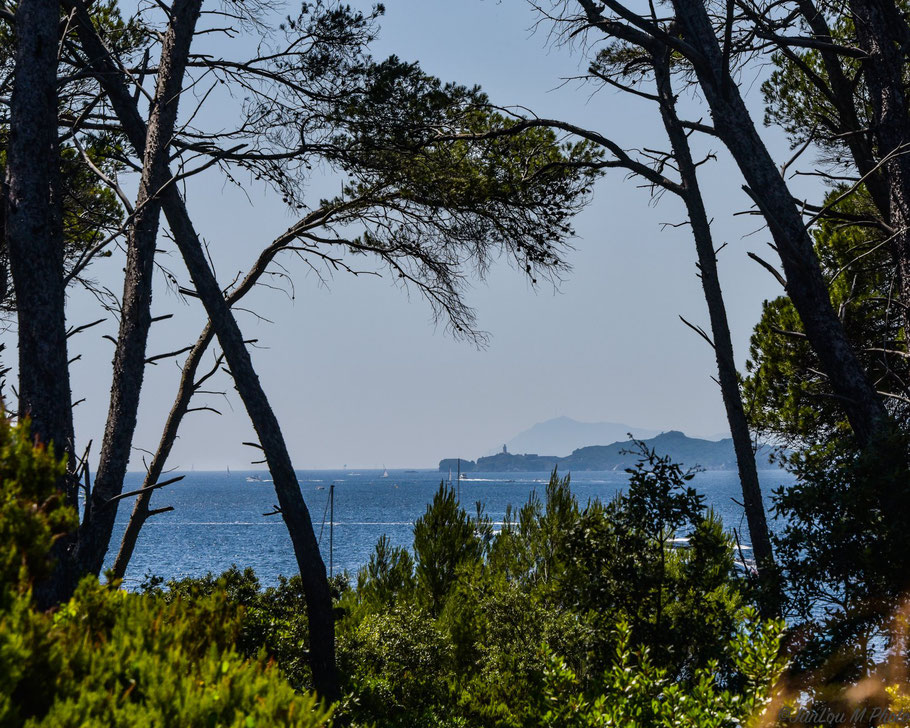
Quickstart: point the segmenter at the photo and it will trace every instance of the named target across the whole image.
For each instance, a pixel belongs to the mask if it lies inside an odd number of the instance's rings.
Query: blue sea
[[[262,515],[273,510],[276,498],[268,472],[187,472],[184,479],[153,494],[152,507],[174,506],[173,511],[154,516],[144,526],[126,576],[125,587],[135,588],[148,573],[167,578],[219,573],[234,564],[253,568],[264,585],[275,584],[279,575],[291,575],[297,571],[290,540],[281,517]],[[389,470],[386,478],[381,470],[327,470],[323,471],[298,471],[298,478],[316,530],[327,567],[329,563],[329,527],[327,510],[330,484],[335,484],[333,568],[335,573],[346,571],[353,575],[367,563],[378,539],[385,533],[394,545],[411,548],[413,522],[425,512],[442,479],[449,476],[436,470]],[[501,522],[507,506],[521,507],[535,490],[542,499],[550,473],[470,473],[461,481],[460,498],[471,515],[479,501],[494,522]],[[740,488],[736,472],[710,471],[697,474],[692,483],[721,517],[727,529],[748,538]],[[621,471],[571,473],[571,488],[581,505],[595,499],[609,500],[627,484],[627,474]],[[760,472],[767,505],[772,490],[793,480],[791,475],[777,469]],[[132,498],[121,502],[108,560],[112,562],[132,506]],[[142,473],[128,474],[125,491],[141,487]]]

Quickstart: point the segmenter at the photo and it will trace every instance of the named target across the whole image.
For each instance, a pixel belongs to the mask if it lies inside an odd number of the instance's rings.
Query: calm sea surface
[[[247,478],[269,478],[268,473],[238,472],[187,472],[184,480],[154,493],[151,507],[174,506],[174,511],[152,517],[143,528],[126,577],[126,586],[136,586],[148,572],[166,578],[222,572],[232,564],[253,567],[264,585],[274,584],[279,575],[292,575],[296,570],[290,539],[280,516],[262,516],[272,510],[276,499],[271,481],[251,481]],[[411,547],[413,522],[424,513],[444,475],[435,470],[389,470],[387,478],[378,470],[298,471],[303,494],[318,534],[325,523],[320,545],[328,567],[329,558],[329,530],[327,508],[330,484],[335,483],[333,562],[336,573],[345,569],[353,574],[367,562],[378,538],[385,533],[395,545]],[[472,473],[461,484],[461,499],[469,513],[475,513],[475,502],[480,501],[494,521],[501,521],[507,505],[520,507],[534,490],[542,497],[550,473]],[[698,474],[692,483],[721,516],[727,529],[747,532],[736,473],[715,471]],[[608,500],[626,485],[627,475],[622,471],[572,473],[571,488],[582,505],[593,499]],[[109,557],[112,561],[133,504],[131,499],[121,503]],[[767,503],[772,489],[793,479],[779,469],[760,472]],[[141,473],[127,475],[126,490],[141,487]]]

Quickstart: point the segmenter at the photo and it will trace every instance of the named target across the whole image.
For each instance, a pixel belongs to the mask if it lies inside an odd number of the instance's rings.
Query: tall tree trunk
[[[132,446],[145,367],[147,339],[151,321],[151,304],[154,258],[161,208],[160,194],[170,181],[169,159],[170,143],[174,133],[185,68],[202,0],[175,0],[171,9],[169,24],[163,40],[155,94],[151,105],[144,149],[142,172],[134,215],[129,229],[126,266],[119,332],[113,365],[113,378],[110,405],[93,489],[85,520],[80,528],[77,557],[79,572],[99,574],[108,548],[117,511],[117,502],[110,501],[121,493]]]
[[[883,220],[890,220],[890,199],[881,171],[876,171],[876,162],[870,133],[860,122],[856,106],[857,99],[853,82],[847,77],[840,57],[836,51],[828,48],[822,48],[818,52],[827,76],[827,87],[819,89],[829,100],[838,112],[839,128],[833,131],[841,135],[849,150],[860,175],[866,178],[865,185]],[[824,43],[836,44],[836,40],[832,35],[826,19],[812,0],[798,0],[798,6],[814,37]]]
[[[910,332],[910,110],[905,89],[906,85],[907,42],[910,35],[905,19],[893,0],[851,0],[849,6],[852,14],[859,47],[867,54],[863,61],[863,74],[869,93],[873,116],[872,130],[878,147],[878,158],[884,160],[883,169],[890,205],[890,224],[895,232],[891,247],[896,253],[899,278],[899,296],[906,330]]]
[[[8,256],[17,303],[19,366],[19,414],[31,418],[33,435],[44,444],[53,444],[57,455],[73,452],[73,424],[67,352],[63,274],[63,234],[57,201],[53,193],[59,158],[57,140],[57,96],[56,92],[59,10],[58,0],[22,0],[17,7],[15,33],[17,46],[11,103],[7,173],[8,198],[7,221]],[[71,484],[66,487],[69,502],[76,506],[78,490]]]
[[[6,229],[9,265],[17,302],[19,371],[19,415],[31,417],[31,432],[37,440],[53,447],[57,456],[66,456],[72,472],[74,441],[71,395],[68,365],[63,270],[63,235],[59,188],[59,153],[57,131],[57,59],[60,10],[58,0],[22,0],[16,9],[16,52],[10,118],[7,170],[7,194]],[[36,599],[40,607],[49,607],[67,597],[70,578],[67,568],[75,543],[74,533],[58,540],[52,549],[58,565],[50,578],[36,586]],[[70,506],[78,506],[78,487],[74,478],[67,476],[59,484]]]
[[[163,193],[163,207],[176,242],[226,358],[238,391],[259,438],[272,476],[282,515],[292,540],[306,598],[310,640],[310,662],[316,691],[327,700],[340,699],[340,688],[335,661],[333,608],[325,568],[312,525],[280,427],[254,369],[239,328],[206,259],[205,252],[177,188],[171,184]],[[144,155],[146,135],[145,125],[116,65],[95,31],[83,4],[75,0],[79,36],[98,80],[104,88],[127,137],[138,154]]]
[[[662,119],[669,138],[683,187],[682,195],[694,236],[702,285],[709,314],[721,393],[734,445],[751,543],[759,574],[771,590],[775,590],[775,567],[771,542],[748,424],[742,402],[735,363],[732,341],[719,279],[712,235],[686,133],[676,113],[676,98],[672,90],[669,51],[666,47],[651,53]]]
[[[179,248],[220,343],[236,386],[258,437],[272,476],[281,513],[291,537],[306,598],[310,641],[310,663],[314,678],[314,686],[321,696],[333,701],[341,698],[335,661],[333,609],[326,573],[308,510],[303,498],[279,424],[256,373],[239,328],[206,259],[203,248],[177,189],[170,186],[165,195],[164,210]]]
[[[801,318],[807,336],[835,393],[840,399],[858,442],[867,446],[888,421],[887,413],[877,392],[868,380],[862,367],[831,304],[829,295],[811,239],[788,188],[756,130],[736,85],[730,78],[726,63],[702,0],[673,0],[682,35],[698,54],[693,63],[701,88],[710,107],[716,132],[736,161],[748,185],[748,191],[766,219],[784,270],[787,292]]]

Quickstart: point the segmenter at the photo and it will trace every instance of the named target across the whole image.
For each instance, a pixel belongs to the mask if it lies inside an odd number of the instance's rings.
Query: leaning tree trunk
[[[341,697],[335,660],[333,607],[326,572],[312,525],[280,427],[255,371],[238,325],[206,259],[205,252],[177,188],[171,184],[163,193],[163,207],[176,242],[223,351],[238,391],[258,436],[272,476],[282,515],[292,540],[306,598],[310,638],[309,658],[316,690],[324,698],[332,701]],[[146,135],[145,125],[116,65],[94,28],[83,4],[75,0],[79,37],[92,65],[95,76],[104,89],[129,141],[139,155],[144,155]]]
[[[742,402],[735,363],[732,341],[719,279],[712,235],[686,133],[676,113],[674,95],[671,84],[669,51],[665,47],[651,54],[662,119],[670,141],[682,184],[682,197],[686,207],[696,246],[700,276],[711,323],[712,343],[715,353],[722,397],[734,445],[751,543],[759,574],[773,591],[776,572],[771,542],[748,424]]]
[[[190,352],[184,364],[176,398],[168,415],[158,447],[150,463],[143,481],[143,485],[135,503],[121,541],[112,569],[112,580],[123,579],[135,548],[141,530],[147,519],[156,513],[149,505],[154,487],[161,476],[177,435],[180,424],[189,408],[190,402],[197,388],[196,375],[201,360],[213,337],[211,326],[207,325]]]
[[[699,0],[672,0],[683,36],[695,49],[698,56],[693,62],[700,86],[710,107],[716,132],[737,163],[748,185],[747,190],[766,219],[784,270],[787,292],[801,318],[807,336],[835,393],[840,399],[857,440],[864,446],[870,444],[889,420],[880,397],[868,380],[862,367],[831,304],[829,295],[811,239],[788,188],[756,130],[736,85],[729,77],[729,72],[704,4]]]
[[[292,540],[306,598],[310,639],[310,662],[317,691],[326,699],[335,700],[341,698],[334,655],[334,621],[331,597],[326,572],[308,510],[303,498],[279,424],[256,373],[239,328],[207,261],[200,241],[177,189],[171,186],[165,196],[164,210],[179,248],[220,343],[239,394],[244,403],[263,450],[273,479],[281,513]]]
[[[67,353],[63,272],[63,235],[57,200],[53,194],[59,158],[57,140],[57,64],[59,5],[58,0],[22,0],[17,7],[15,33],[17,44],[10,113],[7,171],[8,200],[7,217],[8,256],[17,304],[19,365],[19,414],[31,417],[32,434],[43,443],[53,445],[57,454],[73,453],[73,423]],[[70,484],[67,494],[70,503],[76,506],[77,490]]]
[[[216,368],[197,379],[197,372],[203,356],[215,335],[211,325],[207,323],[203,331],[189,352],[183,366],[176,396],[169,413],[157,448],[150,462],[143,484],[124,532],[112,570],[113,579],[123,579],[142,528],[148,518],[167,509],[150,509],[151,497],[163,472],[184,417],[189,411],[192,397],[205,381],[214,374],[221,361],[221,356],[216,361]],[[296,239],[300,232],[321,224],[327,214],[326,210],[318,210],[306,216],[263,250],[246,276],[226,297],[228,304],[232,306],[250,291],[265,273],[269,265],[277,254]]]
[[[161,208],[160,194],[170,181],[168,158],[171,140],[176,126],[178,107],[187,60],[202,0],[175,0],[163,41],[155,94],[151,106],[144,148],[142,171],[135,209],[128,236],[127,259],[119,332],[113,365],[113,378],[110,405],[94,485],[84,521],[80,528],[77,560],[80,573],[99,574],[108,548],[117,511],[117,501],[112,500],[121,494],[131,451],[146,361],[146,348],[151,319],[151,301],[155,251]]]

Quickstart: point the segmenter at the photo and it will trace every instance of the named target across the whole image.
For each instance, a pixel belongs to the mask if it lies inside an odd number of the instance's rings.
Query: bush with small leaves
[[[784,628],[783,621],[759,621],[756,610],[746,609],[738,617],[737,631],[728,646],[730,659],[741,678],[742,688],[734,692],[717,683],[716,665],[710,663],[696,670],[686,686],[673,679],[666,669],[657,666],[650,660],[648,650],[632,651],[631,627],[623,621],[618,624],[615,633],[616,652],[598,685],[585,690],[575,673],[560,657],[551,653],[536,728],[605,728],[615,726],[625,728],[736,728],[755,724],[771,701],[772,692],[786,664],[780,656],[780,643]]]
[[[274,727],[318,728],[328,725],[332,710],[319,705],[314,695],[296,694],[277,665],[259,657],[250,660],[238,651],[244,609],[236,604],[240,590],[235,588],[230,600],[227,579],[207,592],[166,595],[161,591],[133,594],[100,585],[94,577],[83,579],[71,600],[50,612],[39,611],[32,600],[31,585],[49,571],[49,552],[55,538],[76,524],[76,515],[56,493],[63,469],[52,453],[32,444],[25,424],[14,425],[0,417],[0,537],[5,545],[0,557],[0,728],[167,728],[261,728]]]

